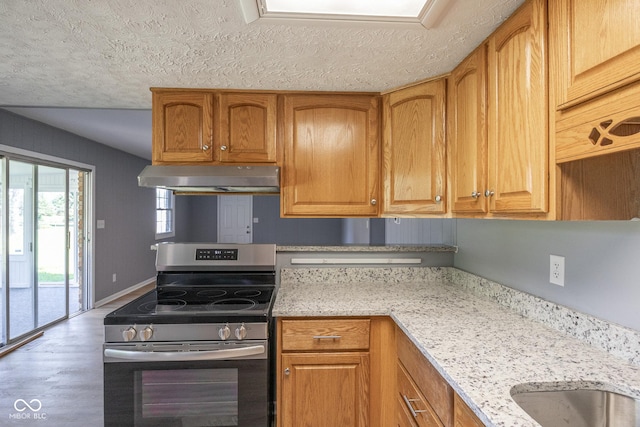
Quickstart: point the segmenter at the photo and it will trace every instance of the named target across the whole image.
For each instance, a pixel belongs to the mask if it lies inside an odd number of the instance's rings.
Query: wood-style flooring
[[[136,297],[148,291],[153,285],[149,285],[101,307],[81,314],[57,324],[44,331],[44,335],[6,355],[0,359],[0,426],[84,427],[103,426],[103,380],[102,347],[104,338],[103,319],[106,314]]]

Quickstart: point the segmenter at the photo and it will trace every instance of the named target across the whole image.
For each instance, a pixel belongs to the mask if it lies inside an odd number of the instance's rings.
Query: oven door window
[[[238,368],[222,368],[220,369],[194,369],[150,370],[136,371],[135,376],[136,416],[135,425],[154,425],[161,420],[180,419],[183,426],[238,426]]]

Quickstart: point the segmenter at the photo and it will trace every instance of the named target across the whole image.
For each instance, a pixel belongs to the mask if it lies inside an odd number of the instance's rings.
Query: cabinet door
[[[224,93],[220,95],[220,137],[217,149],[219,160],[226,163],[276,163],[276,124],[277,94]]]
[[[377,216],[378,210],[377,202],[379,187],[379,97],[364,95],[287,95],[284,100],[284,155],[282,197],[282,216]]]
[[[454,427],[483,427],[485,426],[457,394],[456,393],[454,396]]]
[[[484,194],[487,188],[487,155],[486,89],[487,85],[486,72],[486,46],[483,44],[461,63],[451,74],[449,78],[448,94],[449,152],[451,163],[451,183],[452,211],[456,213],[487,213],[488,206],[487,199]]]
[[[393,92],[385,95],[383,108],[384,114],[384,214],[429,214],[446,212],[445,196],[446,184],[445,135],[445,103],[446,83],[444,78]]]
[[[281,427],[311,426],[316,427],[367,427],[369,423],[369,355],[365,353],[309,353],[305,354],[282,354],[282,395],[280,412],[281,416]]]
[[[209,93],[197,92],[154,92],[152,109],[153,159],[154,163],[174,162],[179,163],[197,163],[213,161],[212,149],[213,133],[213,95]]]
[[[489,177],[490,211],[497,213],[525,213],[548,212],[548,147],[546,65],[546,0],[533,0],[527,2],[495,32],[489,40],[488,62],[489,70]]]
[[[640,79],[640,11],[637,0],[604,0],[598,1],[558,0],[550,3],[550,21],[553,33],[558,39],[556,55],[561,69],[559,80],[560,90],[558,102],[561,110]]]

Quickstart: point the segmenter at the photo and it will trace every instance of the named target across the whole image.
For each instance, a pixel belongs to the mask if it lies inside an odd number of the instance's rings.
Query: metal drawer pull
[[[428,411],[426,410],[420,410],[414,409],[412,404],[411,402],[419,401],[421,399],[411,399],[407,398],[404,394],[402,396],[405,403],[407,407],[411,413],[414,418],[417,418],[419,413],[426,412]]]
[[[321,340],[324,339],[329,339],[336,340],[341,339],[341,336],[337,335],[329,335],[325,336],[313,336],[313,339]]]

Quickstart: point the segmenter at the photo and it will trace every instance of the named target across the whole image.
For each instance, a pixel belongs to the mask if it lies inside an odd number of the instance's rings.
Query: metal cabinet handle
[[[494,195],[496,193],[492,190],[488,190],[488,188],[485,192],[485,197],[490,197]]]
[[[324,339],[338,340],[341,339],[341,336],[337,335],[327,335],[325,336],[313,336],[313,339],[321,340]]]
[[[287,376],[291,375],[290,374],[290,370],[289,368],[285,368],[284,373]]]
[[[471,193],[471,197],[475,199],[479,198],[481,195],[481,193],[477,191],[474,191]]]
[[[202,151],[208,151],[210,148],[210,146],[205,144],[205,145],[202,146]]]
[[[375,206],[377,204],[377,200],[375,199],[371,199],[371,200],[370,204]]]
[[[403,394],[402,396],[405,403],[407,407],[411,413],[414,418],[418,417],[419,413],[426,412],[428,412],[425,410],[418,410],[413,408],[412,402],[419,401],[419,399],[410,399],[405,395]]]
[[[435,200],[436,203],[440,203],[442,200],[443,199],[442,196],[438,195],[436,195]]]
[[[219,148],[223,151],[226,151],[228,147],[225,145],[223,145]]]

